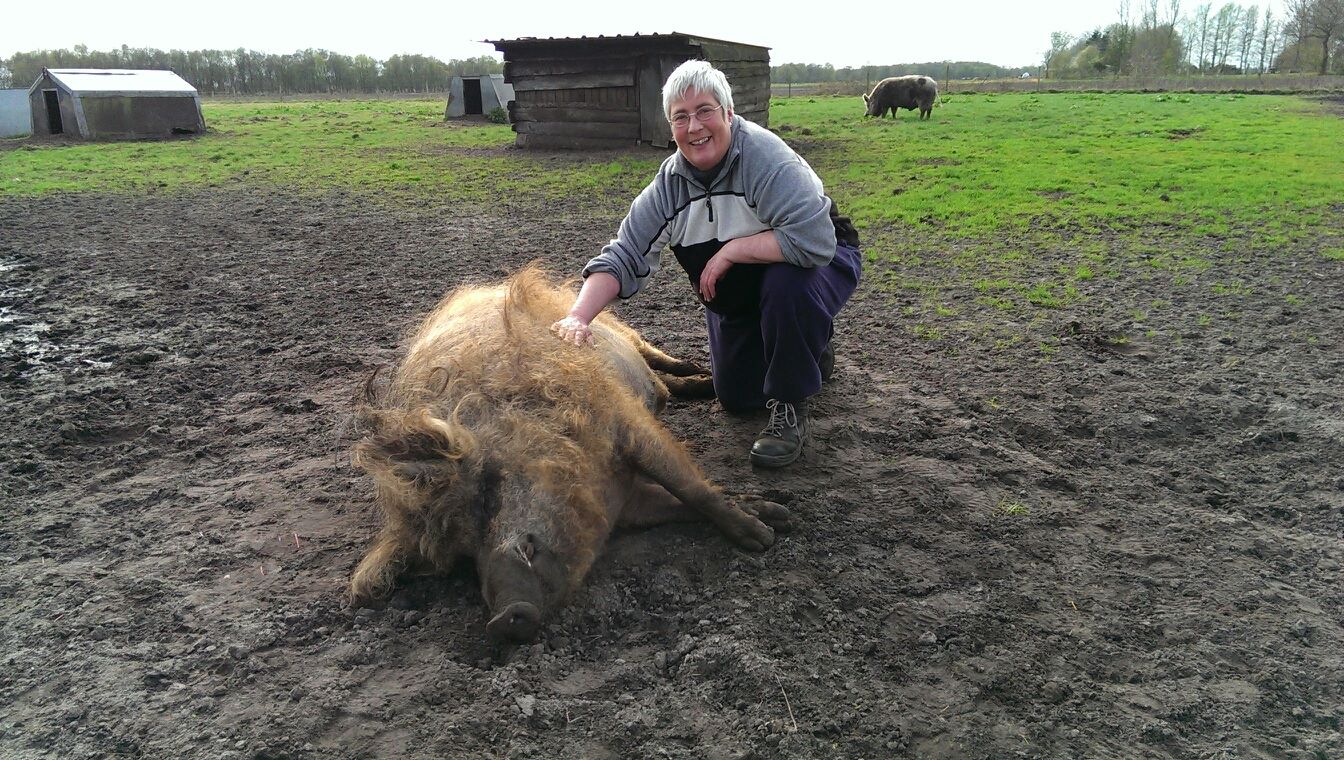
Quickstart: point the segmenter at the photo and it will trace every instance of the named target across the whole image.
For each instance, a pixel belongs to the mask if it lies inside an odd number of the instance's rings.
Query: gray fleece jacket
[[[822,182],[808,164],[775,134],[735,114],[732,121],[732,140],[718,175],[705,188],[679,151],[668,157],[648,186],[635,199],[615,238],[584,266],[583,277],[595,272],[608,272],[620,281],[620,298],[633,296],[657,269],[662,249],[670,245],[694,286],[707,260],[727,241],[773,229],[786,262],[807,268],[827,265],[835,254],[837,242],[829,198],[825,195]],[[719,289],[733,291],[732,275],[745,276],[758,265],[734,265]]]

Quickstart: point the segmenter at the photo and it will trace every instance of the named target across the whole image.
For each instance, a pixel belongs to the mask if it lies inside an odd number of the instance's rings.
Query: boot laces
[[[797,416],[794,404],[771,399],[766,402],[766,408],[770,410],[771,416],[768,424],[762,432],[762,436],[769,436],[782,439],[786,430],[791,429],[796,429],[798,424]]]

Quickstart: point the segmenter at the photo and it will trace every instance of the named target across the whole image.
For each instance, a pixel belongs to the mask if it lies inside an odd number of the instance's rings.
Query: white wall
[[[0,138],[27,136],[31,134],[31,108],[27,89],[0,89]]]

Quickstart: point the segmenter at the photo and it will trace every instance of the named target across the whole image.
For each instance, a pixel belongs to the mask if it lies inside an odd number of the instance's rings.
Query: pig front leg
[[[701,514],[739,547],[752,551],[761,551],[773,545],[775,531],[758,516],[731,504],[721,491],[706,479],[681,445],[650,416],[635,421],[625,433],[623,452],[632,468],[663,488],[683,504]],[[782,511],[787,516],[787,509],[775,504],[766,514],[777,515]]]
[[[707,517],[701,512],[690,508],[658,484],[639,478],[631,484],[630,491],[620,512],[618,526],[624,529],[643,528],[671,523],[704,521]],[[728,494],[724,497],[735,507],[756,518],[778,533],[787,533],[791,528],[791,516],[789,510],[784,506],[751,494]]]
[[[384,598],[391,592],[396,577],[405,564],[408,554],[397,531],[385,528],[380,533],[374,545],[358,565],[352,576],[349,591],[349,598],[353,607],[366,606]]]

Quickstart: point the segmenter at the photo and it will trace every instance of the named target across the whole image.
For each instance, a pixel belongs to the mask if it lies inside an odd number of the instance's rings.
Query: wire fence
[[[1344,92],[1344,75],[1268,74],[1175,77],[1141,76],[1098,79],[1059,79],[1034,77],[1014,79],[961,79],[939,82],[940,94],[1000,92],[1154,92],[1299,93]],[[779,97],[827,95],[860,95],[869,91],[876,82],[851,81],[818,83],[772,83],[772,96]]]

